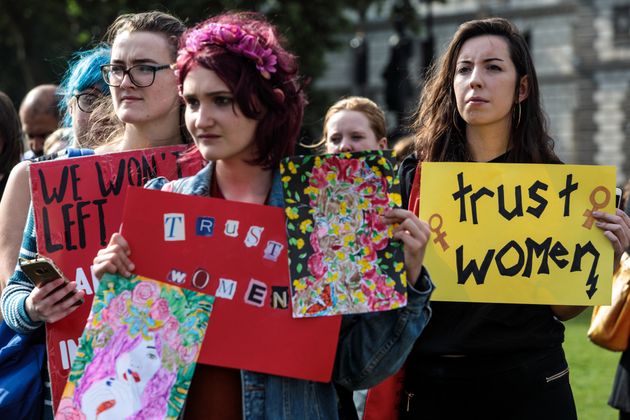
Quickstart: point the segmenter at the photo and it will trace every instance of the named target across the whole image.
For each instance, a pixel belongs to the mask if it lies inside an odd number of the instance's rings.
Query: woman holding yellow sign
[[[569,369],[563,353],[564,328],[561,322],[579,314],[584,307],[519,304],[434,302],[432,319],[408,359],[401,411],[401,418],[441,419],[445,418],[522,419],[576,419],[577,415],[569,380]],[[537,77],[526,41],[513,24],[503,18],[469,21],[461,25],[445,52],[428,77],[415,120],[416,154],[403,161],[401,172],[405,204],[418,215],[419,204],[420,172],[417,162],[561,163],[553,150],[553,141],[548,134],[540,99]],[[596,224],[613,245],[616,265],[630,241],[630,219],[618,209],[615,215],[593,211]]]

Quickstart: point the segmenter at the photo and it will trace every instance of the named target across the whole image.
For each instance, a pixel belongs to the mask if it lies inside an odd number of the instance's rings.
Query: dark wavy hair
[[[4,92],[0,92],[0,141],[2,145],[0,156],[0,174],[4,174],[6,178],[16,164],[20,162],[21,156],[23,152],[22,132],[20,120],[14,104]],[[2,195],[0,190],[0,196]]]
[[[230,12],[210,18],[184,33],[177,61],[177,75],[180,88],[191,69],[198,66],[214,71],[231,91],[241,111],[246,117],[258,120],[254,142],[257,154],[250,164],[263,166],[268,169],[277,167],[281,159],[293,153],[302,122],[306,100],[299,75],[296,57],[283,46],[285,42],[280,36],[275,27],[260,14],[248,12]],[[269,48],[277,58],[276,72],[271,72],[268,79],[263,76],[252,59],[229,50],[223,46],[209,43],[195,49],[185,48],[187,36],[196,36],[211,24],[233,25],[258,38],[258,42],[265,48]],[[275,89],[281,90],[283,95],[278,95]]]
[[[530,51],[524,38],[511,22],[502,18],[490,18],[465,22],[458,29],[440,60],[430,69],[414,120],[413,129],[415,134],[416,152],[420,159],[426,161],[466,161],[470,159],[466,145],[465,130],[466,123],[458,113],[453,85],[456,68],[456,62],[463,44],[469,39],[484,35],[497,35],[506,40],[517,75],[514,94],[518,96],[519,82],[524,75],[528,78],[528,96],[519,105],[515,104],[512,113],[512,124],[506,161],[524,163],[552,163],[560,161],[553,151],[553,139],[548,135],[546,118],[541,106],[538,82]]]

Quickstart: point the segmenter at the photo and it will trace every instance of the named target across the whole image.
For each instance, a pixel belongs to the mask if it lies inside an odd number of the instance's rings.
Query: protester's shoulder
[[[182,193],[182,194],[205,195],[199,192],[201,190],[206,191],[209,187],[209,177],[210,165],[207,165],[196,174],[192,176],[182,178],[175,180],[169,180],[164,177],[158,177],[148,181],[145,185],[146,189],[160,190],[164,191]]]
[[[29,167],[32,161],[28,160],[23,160],[14,166],[11,170],[9,176],[9,183],[29,182]]]
[[[167,191],[168,192],[174,192],[185,193],[189,190],[191,190],[194,183],[195,175],[175,180],[169,180],[164,177],[158,177],[151,180],[146,183],[144,187],[147,189]]]
[[[9,176],[5,178],[6,180],[5,192],[2,196],[6,202],[18,200],[23,200],[27,199],[30,200],[29,175],[29,169],[30,161],[21,161],[11,169]]]
[[[169,181],[167,178],[163,177],[158,177],[148,181],[144,186],[145,189],[160,190],[164,189],[165,185],[170,184],[172,185],[175,181]]]
[[[401,163],[399,169],[399,177],[401,181],[405,185],[413,179],[419,161],[415,153],[412,153],[405,158]]]
[[[419,161],[415,152],[410,154],[404,158],[400,165],[400,169],[401,171],[405,171],[414,170],[417,165]]]
[[[11,173],[24,173],[28,174],[28,169],[31,162],[30,160],[23,160],[18,163],[12,168]]]

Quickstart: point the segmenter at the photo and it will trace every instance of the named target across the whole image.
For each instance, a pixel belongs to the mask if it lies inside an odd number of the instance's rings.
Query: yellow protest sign
[[[613,250],[611,244],[594,222],[590,212],[596,210],[613,213],[615,208],[615,167],[609,166],[474,163],[433,163],[422,163],[420,218],[428,222],[432,231],[425,258],[425,265],[437,287],[432,298],[439,301],[522,303],[577,305],[610,305],[613,262]]]

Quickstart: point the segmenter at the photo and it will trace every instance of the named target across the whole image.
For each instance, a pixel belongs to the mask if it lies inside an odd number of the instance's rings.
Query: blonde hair
[[[43,148],[44,155],[59,151],[71,145],[71,140],[74,135],[71,128],[67,127],[61,127],[56,130],[52,133],[46,137]]]
[[[414,152],[415,146],[415,142],[414,144],[415,139],[413,135],[408,135],[403,137],[399,138],[393,147],[394,154],[398,162],[402,162],[406,157]]]
[[[346,110],[360,112],[365,115],[368,120],[371,129],[375,135],[377,140],[386,137],[387,134],[385,114],[376,103],[368,98],[359,96],[351,96],[338,101],[329,108],[326,113],[324,118],[323,125],[322,137],[319,142],[311,147],[321,147],[326,143],[327,135],[327,125],[331,117],[338,112]]]
[[[180,37],[182,36],[186,29],[182,21],[176,17],[164,12],[156,11],[149,12],[121,14],[109,27],[106,32],[105,37],[106,42],[111,46],[118,35],[124,32],[148,32],[165,35],[170,48],[170,54],[172,62],[176,60]]]

